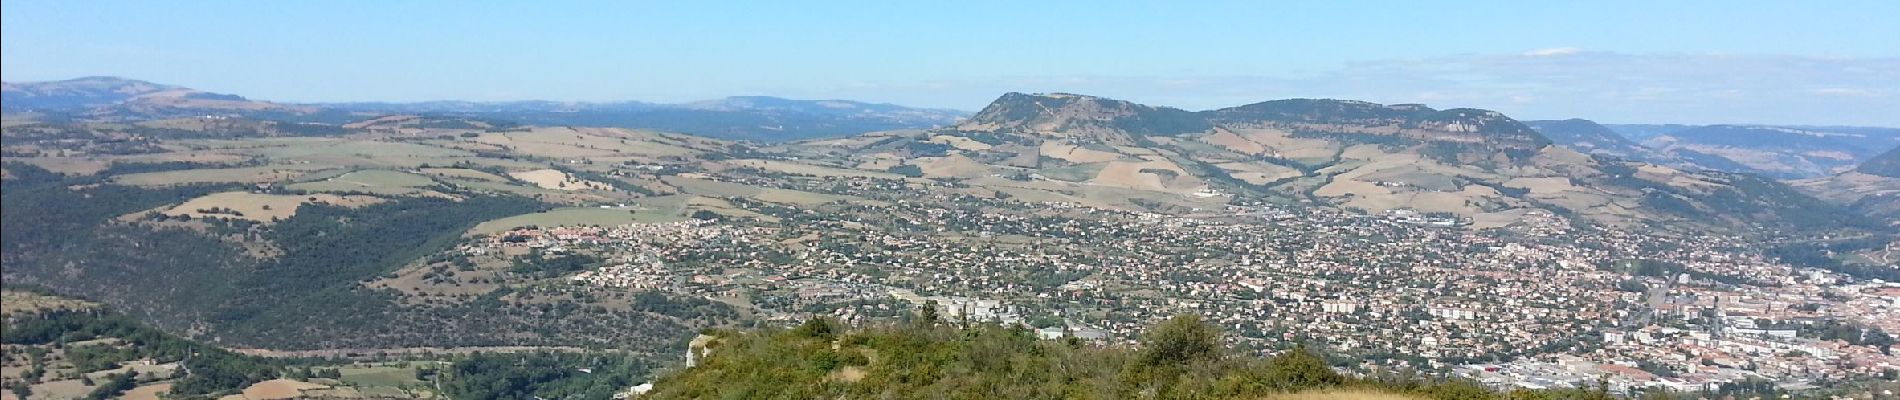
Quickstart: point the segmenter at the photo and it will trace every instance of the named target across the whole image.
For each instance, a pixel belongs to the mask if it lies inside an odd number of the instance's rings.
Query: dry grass
[[[992,146],[966,137],[943,135],[937,135],[930,138],[928,142],[945,144],[960,149],[965,150],[980,151],[989,150]]]
[[[425,174],[444,177],[487,181],[494,182],[508,182],[509,179],[483,171],[471,169],[459,168],[424,168],[420,170]]]
[[[547,128],[537,128],[527,132],[487,133],[476,138],[475,142],[511,148],[513,152],[565,159],[619,156],[641,156],[645,157],[682,156],[697,154],[702,151],[688,146],[704,145],[706,143],[691,143],[687,140],[644,132],[612,128],[581,128],[551,127]]]
[[[572,176],[562,171],[551,169],[541,169],[529,171],[515,172],[509,173],[513,178],[532,183],[541,188],[553,190],[612,190],[611,186],[603,183],[579,179]]]
[[[303,390],[312,390],[329,388],[327,386],[313,383],[284,379],[274,379],[253,384],[242,391],[242,397],[249,400],[269,400],[294,398],[300,396]]]
[[[199,197],[162,211],[166,216],[189,216],[193,218],[203,218],[207,217],[244,219],[261,222],[291,218],[303,204],[315,203],[354,207],[378,203],[384,199],[371,196],[352,195],[344,196],[330,194],[286,195],[264,194],[245,192],[222,192]],[[228,212],[212,213],[200,212],[214,208],[234,210],[242,216]]]
[[[1142,162],[1108,162],[1089,183],[1098,185],[1157,191],[1193,191],[1201,189],[1198,180],[1174,163],[1163,159],[1153,159]],[[1169,178],[1153,172],[1142,172],[1146,170],[1162,170],[1174,172],[1176,178]]]
[[[68,379],[37,384],[30,387],[34,399],[76,399],[83,398],[93,390],[96,386],[88,386],[78,379]]]
[[[156,400],[160,399],[160,394],[169,392],[172,386],[172,383],[160,383],[141,386],[135,388],[127,391],[121,399],[128,400]]]
[[[1267,147],[1227,130],[1222,129],[1213,134],[1202,138],[1203,141],[1240,153],[1253,155],[1266,154],[1268,151]]]
[[[895,173],[854,170],[814,165],[778,160],[747,159],[731,161],[732,164],[785,173],[818,176],[857,177],[896,179],[903,177]]]
[[[112,177],[113,182],[122,184],[142,186],[157,186],[196,183],[261,183],[274,182],[292,179],[314,171],[331,168],[327,165],[303,164],[299,165],[277,165],[253,167],[200,169],[129,174]]]
[[[7,290],[0,292],[0,316],[24,312],[36,312],[48,310],[83,309],[95,307],[97,304],[86,301],[61,297],[44,295],[28,292]]]
[[[976,177],[989,175],[992,173],[989,166],[959,154],[955,154],[945,157],[916,159],[915,164],[919,166],[924,175],[932,177]]]
[[[1072,144],[1051,141],[1043,143],[1040,148],[1040,155],[1060,159],[1074,163],[1089,163],[1113,161],[1121,159],[1121,154],[1083,148]]]

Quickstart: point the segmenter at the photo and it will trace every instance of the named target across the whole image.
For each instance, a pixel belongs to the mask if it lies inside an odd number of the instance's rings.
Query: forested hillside
[[[1363,378],[1340,375],[1320,356],[1301,347],[1264,358],[1236,353],[1223,347],[1220,329],[1191,316],[1179,316],[1152,327],[1136,347],[1106,346],[1077,339],[1044,340],[1022,326],[939,322],[928,312],[907,322],[850,329],[829,320],[813,319],[794,329],[714,333],[702,364],[659,380],[647,399],[764,398],[803,399],[807,398],[1168,399],[1208,399],[1313,398],[1347,398],[1514,399],[1606,399],[1612,396],[1602,389],[1496,392],[1467,381],[1390,373]]]

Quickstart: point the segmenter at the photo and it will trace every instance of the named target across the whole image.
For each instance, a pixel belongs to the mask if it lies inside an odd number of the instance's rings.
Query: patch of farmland
[[[69,379],[40,383],[29,387],[35,398],[58,399],[77,399],[84,398],[95,388],[84,384],[80,379]]]
[[[785,173],[807,175],[822,176],[859,177],[893,179],[899,179],[903,177],[895,173],[854,170],[814,165],[778,160],[744,159],[731,161],[732,164]]]
[[[1088,164],[1081,164],[1071,165],[1053,168],[1047,168],[1040,170],[1040,174],[1050,179],[1071,182],[1081,182],[1089,180],[1098,175],[1105,165],[1105,163],[1092,163]]]
[[[581,179],[559,170],[551,169],[539,169],[529,171],[511,172],[510,176],[525,182],[532,183],[541,188],[555,190],[613,190],[612,185]]]
[[[684,193],[717,197],[750,197],[759,193],[763,189],[756,186],[679,176],[666,176],[661,178],[661,182],[677,187]]]
[[[680,140],[650,133],[612,128],[591,128],[545,127],[531,130],[500,133],[486,133],[474,138],[476,142],[509,148],[516,152],[554,158],[578,158],[633,155],[653,157],[693,155],[701,151],[683,146]]]
[[[344,155],[372,159],[471,157],[476,155],[467,151],[402,142],[362,141],[328,141],[317,143],[303,143],[254,149],[253,153],[267,157],[282,159],[292,159],[330,155]]]
[[[402,368],[390,366],[358,365],[339,369],[342,382],[347,385],[363,387],[398,387],[423,383],[422,381],[415,379],[415,370],[411,368]]]
[[[125,155],[48,157],[7,157],[8,162],[21,162],[59,173],[86,175],[95,174],[115,163],[151,163],[174,162],[190,162],[210,164],[226,164],[243,162],[248,158],[236,155],[208,152],[172,152],[164,153]]]
[[[988,150],[993,147],[986,143],[981,142],[965,137],[945,135],[935,135],[930,138],[928,142],[945,144],[962,150],[981,151]]]
[[[385,201],[379,197],[357,195],[343,196],[331,194],[291,195],[265,194],[245,192],[222,192],[195,198],[160,212],[166,215],[176,217],[188,216],[192,218],[234,218],[263,222],[291,218],[303,204],[322,204],[349,207],[358,207]]]
[[[915,165],[919,166],[924,175],[932,177],[973,177],[986,176],[992,174],[990,166],[974,160],[960,154],[953,154],[946,157],[922,158],[914,161]]]
[[[436,181],[425,176],[405,172],[385,170],[359,170],[321,180],[285,185],[288,189],[319,192],[367,193],[381,195],[413,195],[443,197],[448,195],[423,188],[436,185]]]
[[[1089,183],[1100,185],[1150,190],[1168,190],[1167,182],[1174,178],[1163,175],[1170,172],[1176,177],[1190,177],[1190,175],[1171,162],[1163,160],[1151,160],[1142,162],[1108,162]]]
[[[576,226],[580,225],[611,226],[638,223],[673,222],[687,219],[683,212],[687,199],[681,196],[664,196],[666,197],[645,199],[638,203],[638,208],[617,208],[582,207],[562,208],[542,212],[517,215],[484,222],[471,229],[469,233],[473,235],[490,234],[528,226]]]
[[[68,310],[89,309],[97,306],[97,304],[81,300],[22,291],[8,290],[0,290],[0,315],[9,315],[24,312],[36,312],[50,310]]]
[[[256,383],[242,390],[241,398],[248,400],[267,400],[288,399],[301,396],[304,390],[317,390],[330,388],[329,386],[314,383],[285,379],[275,379]]]
[[[125,392],[122,399],[127,400],[160,400],[160,394],[169,392],[172,386],[172,383],[157,383],[137,387]]]
[[[362,170],[348,173],[328,180],[339,182],[355,184],[368,187],[417,187],[432,186],[437,183],[428,177],[406,172],[383,170]]]
[[[705,210],[728,217],[752,218],[769,223],[780,222],[779,218],[738,207],[725,200],[716,198],[695,196],[686,201],[688,210]]]
[[[1060,159],[1074,163],[1090,163],[1112,161],[1122,159],[1122,154],[1085,148],[1071,144],[1059,142],[1044,142],[1040,148],[1040,155]]]
[[[425,174],[445,177],[487,181],[496,182],[509,182],[510,180],[504,177],[487,172],[479,170],[463,168],[424,168],[419,171]]]
[[[155,186],[200,183],[269,183],[297,178],[311,172],[334,168],[328,165],[308,164],[290,164],[249,167],[196,169],[127,174],[115,176],[111,178],[114,183],[143,186]]]

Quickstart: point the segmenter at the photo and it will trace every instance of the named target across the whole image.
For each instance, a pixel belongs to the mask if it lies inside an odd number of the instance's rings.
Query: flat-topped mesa
[[[1360,101],[1320,99],[1290,99],[1264,102],[1210,111],[1210,120],[1217,126],[1233,128],[1275,128],[1306,133],[1393,136],[1428,142],[1449,142],[1480,145],[1487,148],[1534,151],[1550,144],[1549,140],[1527,126],[1498,112],[1488,110],[1464,108],[1437,110],[1418,104],[1384,105]]]
[[[952,128],[956,131],[1048,135],[1074,137],[1091,137],[1106,142],[1122,144],[1131,143],[1136,136],[1157,135],[1173,135],[1210,130],[1211,126],[1196,113],[1173,108],[1148,106],[1126,101],[1065,93],[1031,94],[1012,92],[1000,97],[973,116]]]
[[[1065,93],[1029,94],[1011,92],[1000,97],[977,114],[950,129],[956,132],[987,132],[1090,140],[1119,145],[1138,143],[1143,137],[1170,136],[1210,132],[1216,127],[1231,129],[1268,128],[1300,133],[1385,143],[1404,138],[1403,144],[1421,144],[1441,148],[1431,152],[1461,161],[1493,160],[1502,155],[1505,160],[1519,161],[1532,157],[1552,142],[1522,123],[1494,111],[1467,108],[1439,110],[1416,104],[1385,105],[1359,101],[1308,99],[1279,100],[1201,112],[1143,105],[1126,101]]]

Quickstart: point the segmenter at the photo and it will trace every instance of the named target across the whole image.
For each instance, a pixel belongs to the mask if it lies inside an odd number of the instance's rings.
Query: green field
[[[362,387],[400,387],[419,384],[424,382],[415,378],[415,370],[411,368],[404,368],[389,366],[353,366],[340,369],[341,381],[347,385]]]
[[[554,226],[577,226],[581,225],[610,226],[634,223],[647,223],[681,221],[688,217],[683,214],[684,198],[679,196],[664,196],[644,199],[635,202],[646,209],[634,210],[574,207],[556,209],[544,212],[519,215],[484,222],[471,229],[469,233],[477,235],[501,232],[518,227],[533,226],[549,227]]]
[[[275,165],[252,167],[198,169],[129,174],[116,176],[112,178],[115,183],[144,186],[167,185],[195,183],[218,183],[223,182],[246,183],[256,183],[273,182],[297,178],[309,172],[331,168],[324,165],[305,164],[301,165]]]
[[[763,188],[740,184],[674,176],[661,178],[663,182],[679,187],[685,193],[715,197],[740,197],[770,202],[806,205],[813,205],[838,200],[851,198],[851,197],[775,188]]]
[[[1076,182],[1087,181],[1096,177],[1107,163],[1090,163],[1088,164],[1078,164],[1055,168],[1044,169],[1039,172],[1047,178],[1061,181]]]
[[[331,179],[333,181],[358,184],[363,186],[386,187],[419,187],[436,185],[435,181],[427,177],[407,172],[384,170],[362,170],[348,173]]]
[[[385,195],[404,195],[431,192],[423,187],[436,185],[436,181],[427,177],[405,172],[385,170],[363,170],[351,172],[321,180],[291,184],[284,186],[289,189],[316,192],[355,192]]]

